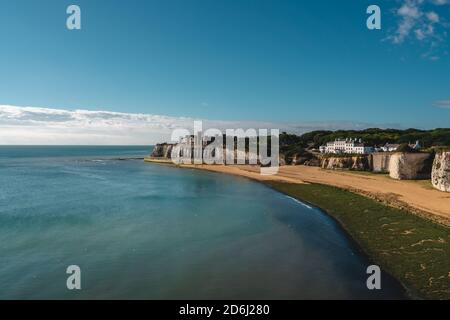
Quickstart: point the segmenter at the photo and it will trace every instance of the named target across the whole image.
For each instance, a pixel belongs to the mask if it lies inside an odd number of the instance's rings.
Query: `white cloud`
[[[50,108],[24,107],[5,105],[0,105],[0,145],[12,144],[23,145],[140,145],[146,145],[164,141],[169,141],[172,131],[177,128],[184,128],[192,130],[194,120],[203,120],[199,119],[181,117],[172,117],[159,115],[124,113],[105,111],[75,110],[71,111],[67,110]],[[252,128],[278,129],[299,134],[314,130],[362,129],[377,126],[383,127],[387,126],[362,123],[335,121],[286,123],[278,122],[238,121],[207,120],[203,119],[204,130],[208,128],[217,128],[221,130],[241,128],[245,129]],[[389,127],[399,127],[394,124]]]
[[[450,0],[432,0],[432,3],[436,5],[441,5],[450,4]]]
[[[77,110],[71,111],[59,109],[28,107],[23,107],[0,105],[0,144],[149,144],[164,136],[168,136],[175,128],[188,126],[192,123],[193,119],[181,117],[172,117],[156,115],[123,113],[104,111]]]
[[[433,23],[438,23],[440,20],[439,15],[433,11],[429,11],[431,12],[426,13],[426,15],[429,21],[431,21]]]
[[[443,108],[450,109],[450,100],[440,100],[442,101],[438,101],[435,103],[435,107],[436,106],[440,108]]]
[[[447,36],[448,23],[437,12],[439,7],[450,3],[450,0],[402,0],[400,7],[396,9],[394,14],[398,20],[397,28],[387,37],[395,44],[403,44],[407,39],[419,41],[417,42],[428,44],[429,50],[423,57],[436,58],[436,52],[439,45],[446,40]]]
[[[409,36],[411,32],[417,25],[419,20],[423,14],[420,7],[424,0],[406,0],[402,5],[397,11],[396,14],[400,19],[396,33],[392,37],[392,41],[395,43],[401,43]]]

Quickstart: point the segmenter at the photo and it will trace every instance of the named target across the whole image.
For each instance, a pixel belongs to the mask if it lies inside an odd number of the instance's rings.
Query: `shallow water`
[[[115,157],[142,156],[150,151],[146,147],[0,147],[0,299],[101,299],[105,298],[144,299],[340,299],[405,298],[405,293],[398,283],[386,274],[382,275],[382,291],[369,291],[366,287],[366,267],[371,264],[355,247],[338,225],[321,211],[275,191],[263,185],[243,178],[145,163],[138,160],[123,161],[107,160]],[[66,287],[66,267],[75,264],[82,269],[82,291],[69,291]]]

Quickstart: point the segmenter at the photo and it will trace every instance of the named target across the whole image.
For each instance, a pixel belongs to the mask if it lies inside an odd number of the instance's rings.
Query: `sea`
[[[278,192],[265,185],[244,178],[165,165],[145,163],[140,159],[151,152],[152,146],[0,146],[0,299],[291,299],[408,299],[405,289],[393,278],[382,270],[380,290],[369,290],[367,286],[367,267],[373,264],[332,218],[319,209]],[[79,266],[80,289],[70,290],[67,285],[72,275],[68,270],[69,266]]]

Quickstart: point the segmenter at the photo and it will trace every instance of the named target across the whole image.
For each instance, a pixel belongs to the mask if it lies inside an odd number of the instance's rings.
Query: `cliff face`
[[[331,157],[323,158],[321,162],[321,167],[324,169],[344,169],[355,170],[360,171],[371,170],[371,162],[368,156],[362,155],[361,156],[339,157]]]
[[[432,173],[431,181],[432,179],[432,185],[437,189],[446,192],[450,192],[450,152],[444,152],[436,154],[433,164]]]
[[[391,155],[389,163],[389,173],[391,178],[399,180],[426,179],[430,178],[431,174],[431,168],[430,164],[432,160],[432,155],[425,153],[396,153]]]
[[[155,145],[155,146],[151,155],[150,154],[151,157],[160,158],[171,158],[171,153],[174,145],[173,144],[161,143],[163,144],[159,144]]]
[[[303,162],[303,165],[308,166],[320,167],[321,165],[321,160],[319,158],[315,157],[312,158],[308,160],[305,160],[305,162]]]
[[[310,153],[305,153],[301,154],[296,154],[294,155],[290,164],[295,165],[303,165],[316,166],[320,166],[321,164],[320,160],[314,155]]]
[[[391,153],[384,152],[382,153],[376,153],[372,154],[373,172],[382,173],[388,173],[389,171],[389,165],[390,161]]]

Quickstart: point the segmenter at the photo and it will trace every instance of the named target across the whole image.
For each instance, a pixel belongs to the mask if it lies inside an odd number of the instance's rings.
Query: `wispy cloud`
[[[399,0],[400,6],[394,9],[394,14],[398,21],[397,26],[393,32],[387,37],[393,44],[401,44],[408,40],[415,41],[427,45],[428,49],[422,56],[434,60],[438,60],[440,53],[438,49],[441,44],[446,40],[448,35],[447,31],[450,25],[439,12],[442,6],[450,4],[450,0]]]
[[[111,111],[68,110],[49,108],[24,107],[5,105],[0,105],[0,144],[59,145],[71,144],[94,145],[118,145],[139,144],[143,145],[152,144],[163,141],[169,141],[172,131],[178,128],[184,128],[192,130],[194,120],[202,120],[205,128],[216,128],[221,130],[241,128],[245,129],[252,128],[278,129],[285,131],[299,134],[314,130],[362,129],[375,126],[386,127],[400,127],[396,125],[379,125],[368,123],[347,122],[343,121],[302,122],[292,123],[251,121],[230,121],[198,119],[183,117],[172,117],[160,115],[110,112]]]
[[[436,101],[434,105],[440,108],[450,109],[450,100],[442,100],[440,101]]]
[[[450,4],[450,0],[432,0],[432,4],[433,3],[437,5],[441,5]]]

